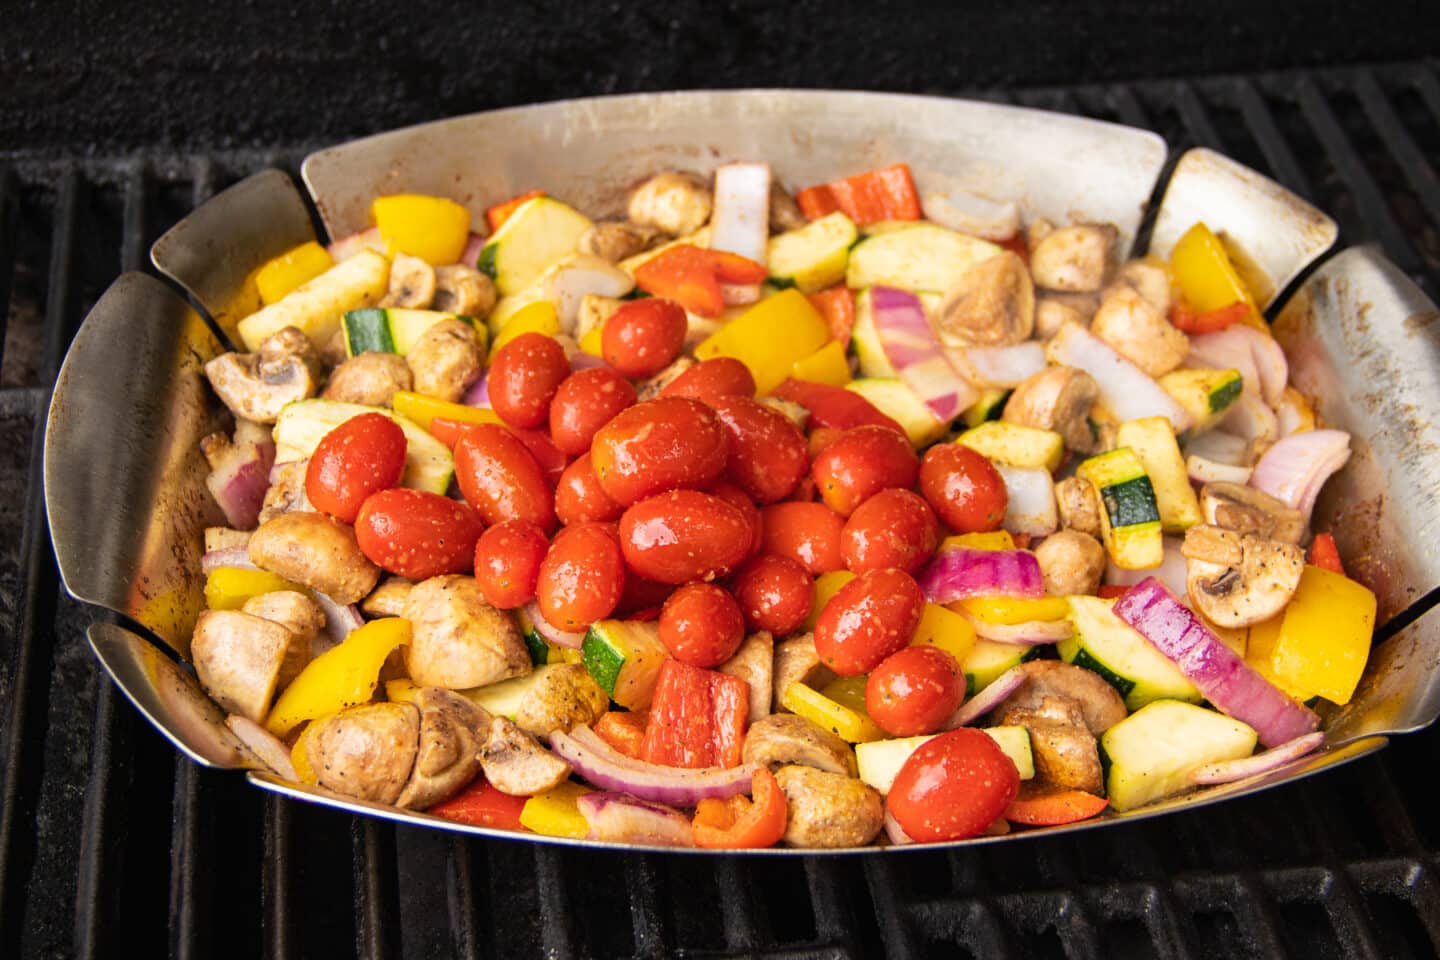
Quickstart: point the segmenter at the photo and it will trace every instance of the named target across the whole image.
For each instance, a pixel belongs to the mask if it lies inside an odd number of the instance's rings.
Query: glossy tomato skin
[[[645,499],[627,509],[621,519],[619,529],[625,560],[629,568],[641,576],[660,583],[681,584],[691,581],[709,581],[725,575],[739,565],[749,551],[752,534],[750,522],[740,509],[713,495],[691,490],[675,490]]]
[[[612,366],[627,377],[640,378],[654,375],[674,361],[682,352],[687,326],[685,310],[670,300],[651,297],[624,302],[605,322],[602,331],[602,357]]]
[[[393,419],[378,413],[365,413],[345,421],[323,437],[309,460],[305,479],[306,495],[316,509],[352,525],[365,500],[374,493],[397,486],[403,474],[407,444],[403,431]]]
[[[548,532],[555,527],[554,497],[541,467],[522,441],[503,426],[492,424],[475,424],[456,443],[454,459],[456,480],[464,497],[476,510],[488,526],[512,519],[528,519]]]
[[[743,490],[758,504],[771,503],[782,499],[791,492],[810,466],[806,438],[789,419],[775,410],[747,397],[725,396],[716,399],[712,404],[726,432],[728,442],[726,476]]]
[[[539,465],[548,485],[553,487],[559,480],[569,461],[566,455],[556,446],[548,433],[542,429],[516,429],[511,431],[525,446]]]
[[[808,617],[814,605],[814,582],[807,570],[798,562],[788,557],[764,554],[747,563],[734,578],[732,589],[745,619],[746,626],[752,631],[767,630],[777,637],[783,637],[795,632]]]
[[[636,402],[636,393],[632,384],[617,371],[608,366],[577,371],[561,383],[550,406],[549,415],[550,432],[556,446],[565,454],[573,457],[588,452],[595,435],[611,418]]]
[[[707,492],[735,506],[744,513],[751,527],[752,537],[750,548],[747,554],[747,558],[755,555],[760,551],[763,533],[763,524],[760,511],[746,493],[733,483],[726,480],[721,480],[710,487]]]
[[[886,807],[907,835],[919,842],[959,840],[977,835],[1002,815],[1018,792],[1019,776],[1014,764],[988,735],[974,728],[962,728],[941,734],[922,744],[903,764],[886,799]]]
[[[863,573],[845,584],[822,609],[816,623],[815,643],[821,662],[843,677],[868,673],[889,656],[909,644],[921,619],[925,597],[913,578],[902,571],[888,568]]]
[[[594,471],[591,456],[587,451],[570,464],[561,476],[555,490],[555,511],[561,523],[567,525],[595,521],[608,522],[618,520],[624,510],[623,506],[611,499],[602,486]]]
[[[762,550],[766,553],[789,557],[803,565],[814,576],[845,567],[841,546],[845,520],[823,503],[792,501],[769,505],[761,511],[763,529]]]
[[[1002,477],[989,459],[977,451],[958,443],[940,443],[927,450],[919,471],[920,489],[926,500],[945,524],[957,533],[994,531],[1000,528],[1008,505],[1008,494]]]
[[[729,357],[718,357],[702,361],[684,372],[662,389],[660,396],[685,396],[709,404],[723,396],[740,396],[753,399],[757,390],[757,385],[750,370],[742,361]]]
[[[522,333],[499,348],[493,359],[486,378],[492,408],[507,424],[522,428],[541,427],[548,419],[551,401],[562,382],[571,376],[570,366],[560,343],[551,337],[535,332]]]
[[[614,615],[621,618],[654,619],[658,616],[661,607],[676,588],[674,585],[661,583],[647,579],[627,569],[623,593]],[[640,616],[646,613],[653,613],[653,616]]]
[[[888,488],[869,498],[854,510],[844,526],[841,547],[846,567],[856,573],[891,567],[913,574],[932,556],[938,544],[938,525],[932,510],[923,498],[908,490]]]
[[[474,571],[478,587],[489,603],[500,609],[516,609],[534,599],[540,566],[548,550],[549,541],[542,529],[531,521],[517,519],[502,522],[485,530],[477,541],[474,557]]]
[[[707,405],[686,397],[660,397],[623,410],[597,432],[591,450],[592,463],[603,488],[611,498],[625,506],[667,490],[704,488],[714,482],[725,469],[727,450],[726,434],[714,412]]]
[[[565,528],[556,535],[539,567],[536,591],[537,604],[546,621],[557,629],[572,632],[583,630],[592,622],[608,617],[618,605],[624,589],[625,567],[613,523],[583,523]]]
[[[949,654],[933,645],[906,646],[892,654],[871,671],[866,684],[866,713],[884,730],[893,736],[904,737],[933,733],[938,730],[964,701],[966,681],[960,664]]]
[[[744,640],[746,624],[736,599],[727,591],[711,583],[688,583],[678,588],[665,600],[658,622],[660,640],[675,658],[689,665],[708,669],[717,666],[731,658]]]
[[[888,488],[908,488],[914,485],[919,469],[919,460],[905,437],[885,427],[866,425],[849,429],[823,449],[814,460],[812,473],[822,501],[843,516],[848,517],[855,508],[879,491]]]
[[[393,488],[370,495],[362,506],[355,522],[356,540],[365,556],[385,570],[416,581],[444,574],[463,573],[471,570],[477,541],[483,527],[480,518],[469,505],[432,493],[406,488]]]

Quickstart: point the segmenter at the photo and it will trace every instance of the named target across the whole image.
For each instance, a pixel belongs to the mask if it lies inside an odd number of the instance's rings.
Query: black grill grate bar
[[[1188,876],[1176,880],[1176,891],[1181,901],[1186,903],[1192,914],[1207,912],[1227,913],[1236,919],[1250,955],[1282,956],[1284,952],[1279,931],[1280,922],[1260,883],[1248,872]],[[1200,949],[1205,949],[1206,944],[1197,944]]]
[[[8,324],[8,316],[14,269],[16,265],[17,223],[19,212],[19,178],[8,164],[0,168],[0,365],[3,365],[5,342]]]
[[[1091,960],[1101,955],[1095,931],[1081,902],[1068,892],[1042,893],[1029,891],[1019,894],[1008,894],[997,897],[995,901],[1006,921],[1012,928],[1035,935],[1053,932],[1068,957],[1077,960]]]
[[[1242,77],[1232,86],[1235,102],[1276,180],[1296,194],[1307,199],[1314,199],[1313,188],[1296,157],[1286,137],[1281,134],[1273,113],[1251,80]]]
[[[1440,181],[1429,161],[1405,128],[1372,72],[1367,70],[1356,72],[1354,84],[1358,98],[1375,130],[1396,160],[1433,224],[1440,228]]]
[[[896,875],[896,866],[889,858],[867,857],[864,862],[865,877],[878,928],[882,941],[884,955],[891,960],[905,960],[917,956],[907,917],[896,891],[899,879]]]
[[[718,889],[722,928],[726,946],[732,950],[750,951],[755,948],[757,941],[757,928],[755,912],[748,896],[749,885],[744,880],[740,859],[727,855],[718,861],[715,872]]]
[[[1433,951],[1440,954],[1440,884],[1436,883],[1434,869],[1417,860],[1383,859],[1350,864],[1346,870],[1364,894],[1396,896],[1411,907],[1425,931]]]
[[[561,851],[547,844],[534,844],[533,849],[542,948],[546,957],[555,960],[565,960],[577,956],[576,935],[571,912],[569,892],[566,887]]]
[[[481,936],[476,923],[476,910],[477,904],[476,879],[470,856],[470,845],[463,837],[456,837],[447,847],[447,907],[451,925],[456,957],[466,960],[479,960]]]
[[[907,918],[925,944],[920,956],[928,956],[935,944],[964,944],[976,957],[999,960],[1015,955],[1024,956],[1024,951],[1017,953],[1007,935],[1000,914],[989,897],[912,903],[905,908]],[[1031,892],[1030,897],[1039,897]]]
[[[1180,82],[1175,85],[1174,100],[1179,116],[1196,144],[1224,153],[1226,148],[1205,106],[1193,85],[1187,82]]]
[[[172,829],[169,910],[169,927],[172,935],[171,956],[179,960],[202,960],[210,954],[202,940],[202,926],[196,913],[203,902],[198,889],[197,874],[206,849],[200,840],[197,809],[199,805],[199,769],[187,758],[177,753],[174,763],[175,773],[172,807],[174,825]]]
[[[395,856],[395,838],[393,825],[371,819],[353,818],[352,823],[352,872],[357,901],[356,920],[357,955],[364,960],[381,960],[398,955],[398,925],[390,922],[398,913],[398,898],[394,888],[398,871]]]
[[[112,750],[116,725],[114,685],[104,681],[98,686],[95,716],[95,734],[89,778],[85,792],[76,899],[75,933],[77,957],[92,958],[98,956],[103,926],[107,920],[103,907],[106,900],[106,857],[114,848],[111,818],[120,802],[111,789],[116,773],[115,760]]]
[[[1415,83],[1415,88],[1428,108],[1436,123],[1440,125],[1440,80],[1432,70],[1427,69],[1422,71]]]
[[[623,869],[630,908],[634,954],[638,958],[662,958],[669,955],[669,949],[665,943],[664,928],[659,902],[659,880],[654,859],[647,855],[625,855]]]
[[[1164,960],[1187,960],[1192,955],[1180,933],[1175,917],[1175,904],[1168,885],[1124,883],[1111,885],[1086,891],[1087,901],[1093,912],[1111,920],[1137,919],[1143,922],[1156,955]]]
[[[847,921],[844,895],[837,869],[817,859],[807,859],[804,865],[806,882],[814,917],[817,940],[827,943],[839,943],[848,955],[855,951],[855,945],[851,939],[849,931],[853,928]]]
[[[262,892],[269,960],[288,960],[293,955],[290,924],[291,873],[290,862],[292,849],[291,804],[268,793],[264,802],[265,835]]]

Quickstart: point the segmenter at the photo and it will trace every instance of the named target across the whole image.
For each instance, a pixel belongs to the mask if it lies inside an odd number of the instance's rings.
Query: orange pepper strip
[[[1103,599],[1116,598],[1124,595],[1130,588],[1124,585],[1105,585],[1101,584],[1097,591],[1097,596]]]
[[[619,711],[608,711],[594,724],[593,731],[604,741],[620,753],[633,758],[640,758],[648,717],[648,711],[623,712]]]
[[[1035,826],[1068,824],[1096,816],[1107,807],[1108,799],[1078,790],[1059,790],[1019,796],[1008,805],[1004,814],[1005,819],[1018,823]]]
[[[1342,576],[1346,576],[1335,540],[1332,533],[1324,532],[1315,535],[1309,550],[1309,563],[1316,566]]]
[[[1171,310],[1171,322],[1178,329],[1188,334],[1202,334],[1221,331],[1238,322],[1245,322],[1250,315],[1251,309],[1249,304],[1239,301],[1212,311],[1195,312],[1181,301],[1176,301]]]
[[[827,184],[803,189],[796,194],[797,202],[807,219],[814,220],[837,210],[842,211],[859,226],[887,220],[921,220],[921,207],[909,167],[905,164],[894,164]]]
[[[855,320],[855,307],[854,292],[842,284],[808,295],[808,299],[825,320],[830,330],[832,338],[848,349]]]
[[[787,823],[787,806],[785,797],[774,775],[767,768],[761,767],[752,774],[752,800],[737,795],[726,800],[704,799],[698,803],[692,825],[692,836],[697,847],[710,849],[730,849],[761,848],[772,846],[783,837]]]
[[[651,295],[672,300],[690,312],[707,317],[719,317],[725,308],[721,284],[759,284],[768,276],[764,266],[734,253],[705,249],[686,244],[668,249],[637,267],[635,271],[636,284]]]
[[[527,799],[522,796],[512,796],[502,793],[480,775],[456,795],[427,809],[427,813],[468,824],[528,832],[518,819]]]
[[[485,216],[491,233],[498,231],[505,221],[522,205],[532,199],[546,195],[544,190],[531,190],[510,199],[487,209]]]

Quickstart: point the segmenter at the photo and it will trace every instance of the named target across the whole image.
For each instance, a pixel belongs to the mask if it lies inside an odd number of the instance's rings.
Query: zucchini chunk
[[[1116,445],[1133,449],[1150,479],[1156,498],[1162,529],[1167,533],[1180,533],[1203,521],[1198,501],[1172,428],[1167,418],[1157,416],[1124,422],[1117,431]]]
[[[1002,248],[992,243],[932,224],[913,223],[866,237],[851,250],[845,281],[850,288],[859,289],[878,284],[913,292],[925,291],[942,295],[956,285],[970,269],[1000,252]]]
[[[582,662],[593,678],[612,700],[628,710],[640,710],[649,707],[657,683],[660,667],[670,655],[659,639],[657,624],[653,622],[605,620],[591,624],[582,646]]]
[[[407,441],[406,464],[400,485],[443,495],[447,492],[454,472],[453,458],[449,449],[415,423],[387,408],[314,398],[288,404],[281,411],[274,429],[277,463],[305,459],[311,455],[326,434],[351,418],[367,413],[379,413],[392,419],[402,428]]]
[[[528,201],[513,212],[480,252],[475,268],[491,276],[501,296],[509,296],[525,289],[550,266],[564,257],[578,250],[580,238],[594,226],[589,219],[564,203],[542,195]]]
[[[468,316],[437,311],[405,308],[365,308],[346,312],[342,321],[347,355],[352,357],[365,352],[386,352],[407,356],[420,338],[434,325],[447,319],[456,319],[475,328],[482,352],[487,348],[488,329]]]
[[[780,288],[793,286],[805,293],[815,292],[844,281],[850,250],[859,236],[856,226],[843,212],[836,211],[799,228],[774,236],[769,240],[767,254],[771,284]]]
[[[1199,433],[1216,425],[1241,395],[1243,383],[1239,370],[1197,369],[1179,369],[1163,375],[1158,380],[1160,385],[1193,419],[1190,433]]]
[[[1247,757],[1253,753],[1258,739],[1255,730],[1242,722],[1203,707],[1172,700],[1156,700],[1109,728],[1101,737],[1102,762],[1106,769],[1106,789],[1112,808],[1121,813],[1190,789],[1189,773],[1202,765]]]
[[[1150,569],[1159,566],[1163,559],[1162,531],[1159,511],[1153,486],[1138,457],[1131,448],[1121,447],[1084,461],[1077,470],[1077,476],[1091,484],[1101,503],[1100,517],[1103,541],[1112,560],[1121,569]]]
[[[1154,701],[1164,699],[1198,703],[1202,695],[1172,661],[1158,650],[1143,636],[1113,614],[1111,601],[1091,596],[1072,596],[1068,598],[1075,635],[1056,646],[1064,661],[1096,672],[1119,691],[1128,710],[1135,711]]]

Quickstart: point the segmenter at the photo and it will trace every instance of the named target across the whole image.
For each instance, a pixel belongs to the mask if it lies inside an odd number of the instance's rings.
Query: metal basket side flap
[[[203,320],[164,282],[135,272],[121,275],[102,296],[79,329],[57,378],[48,415],[44,454],[46,507],[57,560],[67,590],[78,599],[109,608],[142,623],[183,655],[203,601],[203,527],[224,524],[223,515],[204,485],[210,469],[199,447],[200,438],[228,427],[228,415],[209,397],[202,366],[222,348]]]
[[[1268,307],[1286,286],[1333,245],[1339,232],[1333,219],[1269,178],[1225,156],[1205,148],[1193,148],[1181,156],[1169,180],[1152,231],[1149,252],[1166,259],[1181,236],[1197,222],[1204,222],[1221,240],[1262,309]]]
[[[921,194],[963,190],[997,202],[1014,201],[1026,220],[1040,216],[1063,222],[1073,219],[1112,222],[1121,230],[1121,250],[1128,247],[1165,161],[1165,142],[1151,132],[1066,115],[991,103],[891,94],[789,90],[748,90],[649,94],[564,101],[465,116],[395,131],[317,152],[305,160],[302,174],[331,236],[343,236],[371,226],[369,203],[374,196],[402,192],[439,193],[466,205],[479,225],[486,208],[528,189],[542,189],[592,216],[623,216],[625,192],[647,176],[669,168],[708,174],[720,163],[741,158],[769,162],[779,182],[794,190],[892,163],[909,163]]]
[[[98,659],[123,693],[155,728],[189,758],[204,766],[228,768],[254,768],[263,766],[226,725],[224,711],[204,694],[193,675],[168,657],[157,647],[134,633],[114,624],[96,623],[88,629],[88,638]]]
[[[233,344],[238,344],[237,323],[261,306],[252,273],[269,260],[316,237],[306,201],[289,175],[278,169],[268,169],[240,181],[202,204],[158,239],[151,248],[151,260],[159,271],[180,285],[202,305]]]

